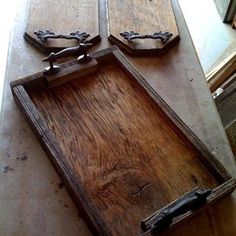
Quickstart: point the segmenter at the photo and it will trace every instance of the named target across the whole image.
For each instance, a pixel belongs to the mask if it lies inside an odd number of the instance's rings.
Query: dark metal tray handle
[[[138,33],[133,31],[127,32],[128,31],[119,34],[123,37],[123,38],[129,42],[132,42],[132,40],[137,39],[159,39],[163,42],[161,43],[166,43],[172,36],[173,34],[169,32],[161,32],[163,31],[156,32],[152,34],[141,35]]]
[[[49,67],[45,68],[44,73],[47,74],[55,74],[59,72],[60,71],[60,67],[58,65],[54,65],[54,61],[55,63],[57,60],[57,59],[75,55],[78,57],[78,62],[81,63],[86,63],[92,60],[92,58],[87,53],[87,49],[93,45],[90,43],[85,43],[87,44],[82,43],[81,42],[79,46],[78,46],[67,48],[60,51],[56,53],[53,52],[48,55],[50,56],[48,56],[41,61],[45,62],[49,62]]]
[[[168,228],[172,223],[174,218],[182,215],[190,211],[194,211],[203,206],[207,203],[207,197],[211,194],[212,190],[203,190],[198,188],[184,195],[176,201],[159,211],[155,213],[151,216],[141,222],[141,227],[144,232],[143,236],[144,235],[150,233],[154,234],[162,231]]]
[[[33,33],[43,42],[47,41],[47,39],[67,39],[69,40],[74,39],[78,41],[80,43],[84,43],[90,35],[85,32],[81,32],[79,31],[73,32],[68,35],[64,34],[57,34],[51,31],[47,30],[44,31],[40,30],[36,32]]]

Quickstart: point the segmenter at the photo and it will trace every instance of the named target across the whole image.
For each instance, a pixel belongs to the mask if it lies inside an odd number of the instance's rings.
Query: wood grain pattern
[[[69,34],[76,31],[85,32],[90,34],[89,41],[95,43],[100,40],[98,12],[98,0],[69,0],[65,1],[61,0],[56,1],[56,2],[48,0],[32,0],[30,5],[29,12],[28,21],[25,34],[25,39],[44,52],[58,51],[64,48],[78,45],[77,40],[53,39],[48,39],[46,42],[42,43],[33,32],[41,30],[48,30],[52,31],[56,33],[65,34]]]
[[[105,235],[125,235],[128,231],[130,236],[140,234],[140,221],[152,213],[154,209],[160,209],[186,192],[197,186],[208,188],[213,188],[221,184],[215,177],[203,164],[199,159],[200,153],[170,121],[159,106],[153,101],[145,90],[131,77],[120,68],[117,63],[111,62],[100,66],[98,72],[52,89],[28,88],[28,94],[55,136],[70,169],[72,169],[71,176],[78,179],[85,189],[86,199],[95,209],[99,214],[99,218],[103,219],[108,229]]]
[[[116,0],[108,0],[108,13],[109,35],[110,40],[129,52],[137,55],[144,54],[157,54],[174,45],[179,39],[179,35],[176,23],[174,14],[170,0],[149,1],[137,0],[124,1]],[[167,43],[163,44],[160,40],[146,39],[139,39],[135,40],[131,43],[128,42],[119,34],[126,31],[132,31],[137,32],[141,34],[152,34],[161,31],[165,32],[167,31],[172,33],[173,35]]]
[[[177,0],[173,0],[173,6],[181,36],[181,41],[177,46],[161,57],[129,58],[143,76],[168,104],[200,138],[209,148],[215,152],[215,156],[226,166],[231,173],[235,173],[234,163],[224,136],[223,130],[218,120],[218,116],[216,112],[206,86],[204,77],[193,45]],[[42,163],[46,157],[40,150],[31,134],[30,135],[34,145],[27,152],[28,156],[33,158],[32,168],[25,168],[23,172],[15,171],[6,176],[6,183],[10,183],[14,182],[17,187],[11,190],[12,196],[16,196],[21,201],[13,208],[16,215],[21,214],[25,215],[31,212],[30,219],[26,218],[27,223],[31,223],[33,233],[43,235],[47,232],[55,232],[74,235],[91,235],[87,232],[72,231],[65,232],[70,226],[80,229],[81,224],[84,225],[74,212],[73,206],[68,209],[65,215],[58,214],[55,220],[55,211],[59,211],[60,207],[56,207],[51,199],[52,206],[51,210],[47,208],[49,201],[41,201],[37,212],[31,211],[36,207],[27,203],[37,200],[34,196],[50,195],[49,190],[44,182],[39,185],[44,186],[44,190],[34,186],[25,183],[25,179],[30,179],[37,183],[38,179],[32,172],[38,174],[38,167],[48,169],[49,173],[44,172],[45,175],[43,179],[49,179],[53,172],[48,166],[48,162]],[[220,201],[212,207],[208,207],[203,213],[174,230],[165,234],[169,236],[189,235],[193,236],[206,235],[211,235],[234,236],[236,231],[236,199],[234,194]],[[25,14],[22,10],[22,16],[18,18],[13,41],[11,47],[9,64],[7,76],[7,81],[11,80],[42,69],[42,65],[40,62],[42,58],[41,54],[36,53],[21,40],[22,25],[25,25],[24,18]],[[3,110],[3,120],[2,125],[8,131],[5,137],[9,137],[9,135],[16,137],[16,141],[6,139],[4,142],[11,151],[17,155],[19,146],[18,141],[28,146],[28,139],[22,139],[22,135],[16,136],[16,129],[25,127],[28,132],[28,127],[19,118],[18,111],[12,103],[8,89],[6,89]],[[25,231],[21,224],[17,224],[17,222],[10,212],[6,211],[4,219],[1,219],[7,224],[2,231],[11,233],[13,230],[19,234],[24,235]],[[100,17],[103,35],[102,43],[97,46],[101,49],[108,46],[106,30],[107,26],[106,19],[106,15],[105,0],[101,0],[100,9],[101,17]],[[33,85],[42,85],[44,81],[41,73],[34,76],[40,79],[31,84],[29,76],[25,81],[24,86],[28,88]],[[38,215],[43,221],[48,222],[48,217],[50,217],[49,227],[34,227],[38,222]],[[16,101],[19,95],[22,107],[23,100],[19,87],[20,81],[15,81],[14,91],[19,90],[16,96]],[[54,148],[48,147],[47,154],[51,149],[54,160],[57,153]],[[43,137],[43,141],[53,141],[45,138],[45,133],[37,131],[38,135]],[[53,195],[55,201],[68,198],[59,195]],[[26,98],[23,109],[29,106],[29,100]],[[76,226],[67,221],[68,215],[73,222],[77,222]],[[8,192],[2,194],[4,199],[9,197]],[[28,114],[32,114],[32,110],[27,110]],[[25,205],[25,209],[22,208],[22,201]],[[23,64],[20,67],[14,66],[18,64]],[[31,116],[29,119],[38,121]],[[75,188],[73,188],[73,193],[77,193]],[[66,221],[66,225],[59,224]],[[26,191],[32,194],[25,195]],[[23,54],[19,48],[24,49]],[[31,57],[37,57],[33,61]],[[226,193],[220,185],[220,189]],[[45,216],[45,206],[47,211]],[[83,213],[79,209],[79,214]],[[39,119],[38,124],[42,123]],[[95,216],[92,213],[90,217]]]
[[[54,87],[62,84],[74,79],[78,79],[78,78],[89,74],[90,73],[94,72],[97,68],[98,63],[97,63],[95,59],[93,59],[87,63],[80,63],[78,62],[73,65],[72,65],[67,69],[60,68],[60,69],[59,73],[58,73],[51,75],[48,76],[44,74],[48,87]]]

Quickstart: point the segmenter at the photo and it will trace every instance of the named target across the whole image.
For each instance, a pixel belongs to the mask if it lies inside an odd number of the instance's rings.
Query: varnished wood
[[[112,0],[108,0],[108,14],[109,36],[110,41],[118,45],[122,48],[131,53],[137,55],[157,54],[166,51],[170,47],[177,43],[179,39],[179,35],[176,23],[175,18],[170,0],[148,1],[136,0],[126,1]],[[152,34],[159,31],[172,33],[173,35],[167,43],[163,43],[159,40],[147,39],[137,39],[130,43],[119,34],[127,31],[133,31],[138,33],[142,35],[145,34]]]
[[[32,0],[29,9],[28,23],[27,24],[26,31],[24,36],[26,40],[44,52],[58,51],[64,48],[68,47],[77,46],[78,44],[77,40],[55,39],[49,39],[45,42],[43,42],[33,33],[42,30],[49,30],[55,33],[64,34],[68,35],[73,32],[77,31],[84,32],[90,34],[88,41],[93,43],[97,43],[100,39],[99,27],[99,23],[98,0],[70,0],[66,1],[58,0],[57,2],[46,0]]]
[[[109,51],[95,55],[100,63],[97,72],[54,88],[40,87],[27,87],[26,92],[21,85],[12,84],[13,93],[17,102],[29,120],[45,149],[51,157],[53,162],[78,204],[83,210],[86,218],[96,232],[105,235],[125,235],[128,231],[131,236],[140,234],[140,221],[152,213],[154,209],[159,209],[197,186],[216,189],[220,186],[227,186],[214,193],[212,199],[216,200],[235,188],[235,182],[220,164],[171,110],[129,63],[119,51]],[[63,66],[73,66],[74,61]],[[110,55],[109,60],[102,59]],[[35,76],[31,83],[35,84]]]

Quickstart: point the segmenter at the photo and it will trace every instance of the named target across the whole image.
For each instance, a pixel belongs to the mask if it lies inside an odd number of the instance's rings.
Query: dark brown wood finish
[[[214,189],[208,200],[209,203],[214,201],[232,191],[235,186],[235,182],[216,159],[210,153],[158,95],[136,71],[119,50],[108,49],[92,55],[99,63],[97,71],[91,74],[72,81],[53,88],[48,88],[44,82],[43,75],[39,73],[25,79],[12,83],[12,90],[16,100],[28,119],[60,175],[65,181],[71,193],[78,205],[83,211],[88,222],[93,227],[94,232],[105,235],[136,235],[141,233],[140,222],[155,211],[163,207],[197,186]],[[72,67],[77,61],[64,64],[61,68],[66,69]],[[42,87],[35,87],[37,79]]]
[[[74,39],[70,40],[66,39],[48,39],[44,42],[38,38],[34,32],[44,31],[48,30],[57,34],[61,34],[68,35],[77,31],[84,32],[91,35],[86,39],[90,42],[95,44],[101,40],[99,29],[99,1],[95,0],[71,0],[65,1],[57,0],[56,2],[52,1],[44,0],[32,0],[30,4],[29,11],[28,20],[24,36],[25,39],[33,45],[42,51],[47,53],[53,51],[55,52],[67,47],[78,46],[78,41]]]
[[[109,40],[124,49],[128,52],[137,55],[143,55],[154,54],[156,55],[164,52],[176,44],[179,40],[179,34],[175,19],[175,18],[171,3],[171,0],[148,1],[138,0],[123,1],[117,0],[108,0],[108,18],[109,36]],[[164,32],[168,32],[172,34],[169,40],[163,42],[159,39],[152,39],[148,38],[144,39],[135,39],[129,42],[120,35],[120,33],[128,32],[133,31],[142,35],[152,35],[160,31]]]

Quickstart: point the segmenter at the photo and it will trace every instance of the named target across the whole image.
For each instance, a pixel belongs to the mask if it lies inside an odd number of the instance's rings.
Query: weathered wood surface
[[[181,123],[168,107],[139,75],[118,50],[106,55],[102,52],[105,62],[97,56],[101,63],[97,72],[81,77],[79,69],[77,79],[54,88],[34,87],[26,89],[29,96],[18,86],[13,88],[13,93],[23,112],[28,118],[37,135],[54,163],[58,163],[56,169],[71,191],[73,198],[78,199],[77,203],[80,209],[84,209],[86,218],[96,233],[103,235],[125,235],[128,231],[130,235],[136,235],[141,233],[140,224],[142,220],[164,206],[197,186],[207,189],[217,187],[226,181],[230,181],[230,177],[223,168],[200,143],[196,147],[194,135],[187,132]],[[218,193],[214,193],[216,199],[232,191],[236,183],[232,181]],[[71,63],[67,63],[68,67],[67,71],[75,66]],[[76,77],[75,71],[72,77]],[[109,60],[105,59],[109,56]]]
[[[83,76],[93,72],[97,70],[97,64],[96,60],[91,60],[90,62],[86,63],[79,63],[75,64],[69,68],[69,71],[61,68],[58,69],[61,70],[57,73],[53,75],[50,75],[44,74],[46,79],[47,85],[50,87],[54,87],[62,84],[74,79],[76,79]]]
[[[215,100],[216,105],[222,121],[223,125],[225,128],[231,124],[236,118],[236,75],[233,75],[229,85],[228,86],[226,82],[225,84],[226,85],[221,88],[224,90],[223,93],[218,96]]]
[[[228,83],[226,82],[222,87],[223,91],[215,100],[216,105],[220,116],[224,127],[231,146],[233,152],[236,158],[236,75],[233,75],[230,79]]]
[[[1,121],[1,161],[13,169],[6,174],[0,174],[1,181],[5,183],[1,188],[2,211],[0,213],[1,224],[5,226],[0,229],[1,234],[10,235],[14,232],[23,235],[52,234],[59,235],[63,234],[78,235],[91,235],[81,216],[81,211],[77,212],[76,208],[64,188],[58,189],[59,179],[39,144],[30,130],[28,125],[23,119],[22,114],[18,112],[12,99],[8,86],[4,90]],[[150,57],[144,58],[129,58],[144,77],[169,105],[209,148],[212,152],[227,168],[234,175],[236,170],[233,157],[217,112],[205,82],[205,78],[200,66],[177,0],[173,0],[173,6],[181,38],[180,43],[166,54],[159,58]],[[196,217],[172,231],[164,234],[169,236],[190,235],[194,236],[209,235],[234,236],[236,232],[236,191],[229,197],[225,198]],[[43,69],[46,65],[41,62],[42,55],[24,42],[22,38],[25,29],[26,19],[25,4],[20,9],[12,36],[11,48],[5,84],[12,80],[34,73]],[[110,45],[107,41],[105,0],[100,1],[101,17],[100,16],[102,42],[93,48],[104,48]],[[24,152],[29,157],[27,162],[19,162],[14,159]],[[14,201],[8,196],[15,196]]]
[[[230,125],[225,128],[226,133],[231,147],[235,157],[236,159],[236,118]]]
[[[145,55],[150,54],[157,54],[162,52],[166,50],[170,47],[174,45],[179,40],[179,36],[178,29],[176,23],[174,14],[170,0],[149,1],[137,0],[124,1],[116,0],[108,0],[108,17],[109,35],[109,39],[114,43],[125,49],[129,52],[137,55],[141,54]],[[134,31],[141,35],[152,34],[160,31],[165,32],[169,32],[173,34],[171,38],[165,43],[163,43],[159,40],[155,39],[134,39],[131,43],[124,39],[119,33]]]
[[[208,83],[210,91],[213,92],[217,89],[233,75],[236,71],[236,52],[234,52],[232,53],[218,65],[206,75],[206,79]]]
[[[58,34],[65,34],[69,35],[70,33],[78,31],[83,32],[90,34],[88,41],[95,43],[100,40],[99,25],[99,17],[98,0],[70,0],[64,1],[60,0],[56,1],[44,0],[31,0],[29,10],[28,22],[27,23],[25,35],[24,34],[25,39],[44,52],[57,51],[62,49],[66,47],[70,47],[78,45],[77,41],[73,39],[72,40],[60,39],[49,39],[45,42],[43,42],[33,33],[41,30],[43,31],[48,30]]]

